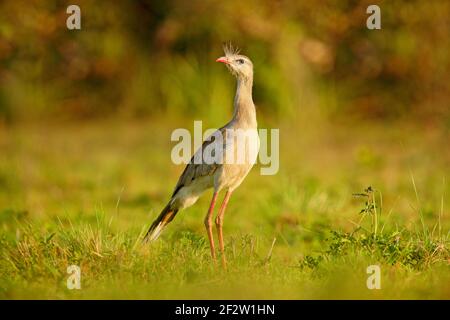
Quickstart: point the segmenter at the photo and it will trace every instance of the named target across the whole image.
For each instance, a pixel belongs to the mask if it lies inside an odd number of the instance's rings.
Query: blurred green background
[[[103,1],[1,0],[0,13],[0,298],[213,298],[425,298],[448,299],[450,295],[450,219],[449,211],[450,133],[450,1],[315,1],[149,1]],[[171,163],[171,131],[181,127],[193,131],[193,120],[204,120],[203,129],[221,126],[231,118],[235,79],[215,59],[223,54],[222,43],[229,40],[251,58],[255,67],[254,93],[259,127],[280,129],[280,171],[274,176],[261,176],[258,163],[231,199],[224,225],[225,249],[230,262],[227,276],[212,267],[203,221],[212,193],[206,193],[197,204],[180,213],[154,246],[138,246],[141,235],[165,205],[184,166]],[[380,227],[378,242],[366,242],[373,238],[371,216],[360,215],[365,199],[352,196],[370,186],[377,190]],[[383,273],[383,291],[366,289],[366,266],[380,263]],[[82,267],[82,291],[66,290],[67,266],[75,263]],[[381,7],[382,30],[366,29],[366,8],[373,3]],[[66,7],[77,3],[81,8],[81,30],[66,29]],[[350,240],[344,235],[333,242],[333,232],[349,232],[357,238]],[[266,258],[276,237],[271,260]]]
[[[327,118],[392,120],[405,117],[424,123],[449,122],[450,80],[449,29],[450,3],[446,1],[366,1],[330,0],[317,2],[305,1],[158,1],[75,1],[81,7],[82,29],[70,31],[66,27],[66,8],[74,1],[25,1],[5,0],[0,3],[0,122],[5,123],[39,119],[80,119],[116,116],[139,117],[171,114],[207,117],[226,121],[234,88],[233,79],[213,60],[222,54],[222,42],[231,41],[253,60],[255,67],[255,101],[265,117],[290,118],[311,112]],[[367,30],[366,25],[366,7],[371,4],[381,5],[382,30]]]

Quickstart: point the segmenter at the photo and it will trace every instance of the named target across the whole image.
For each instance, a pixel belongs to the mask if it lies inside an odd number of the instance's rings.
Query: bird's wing
[[[202,156],[203,152],[207,146],[213,143],[218,143],[214,136],[219,133],[223,136],[223,147],[225,147],[225,143],[226,125],[215,132],[203,142],[202,146],[197,150],[187,166],[185,168],[179,179],[172,195],[173,198],[181,188],[185,186],[189,186],[191,184],[197,179],[204,176],[212,176],[221,165],[220,163],[206,163],[202,160],[201,163],[195,163],[194,159],[203,159]]]

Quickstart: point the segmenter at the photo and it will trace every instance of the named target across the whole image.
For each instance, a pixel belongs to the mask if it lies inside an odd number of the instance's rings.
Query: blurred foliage
[[[87,0],[68,1],[48,0],[15,1],[3,0],[0,4],[0,122],[13,122],[17,120],[67,117],[79,119],[115,115],[136,117],[175,113],[227,119],[235,84],[225,69],[215,64],[214,59],[221,55],[221,43],[230,40],[255,62],[255,96],[256,104],[269,116],[288,117],[308,108],[332,118],[353,116],[384,119],[412,116],[418,120],[442,119],[449,122],[450,80],[450,23],[450,1],[373,1],[329,0],[317,2],[307,1],[218,1],[144,0],[111,2]],[[368,4],[378,4],[382,11],[382,30],[367,30],[366,25]],[[67,6],[75,3],[81,7],[82,30],[66,29]]]

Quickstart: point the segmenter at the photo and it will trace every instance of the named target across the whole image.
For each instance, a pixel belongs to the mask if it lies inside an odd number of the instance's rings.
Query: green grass
[[[445,146],[448,141],[448,132],[437,128],[424,130],[407,124],[385,127],[374,125],[348,127],[308,121],[280,124],[281,154],[280,172],[275,176],[261,176],[257,166],[232,197],[225,218],[224,230],[228,268],[226,272],[212,264],[202,220],[212,193],[205,194],[196,205],[180,213],[158,241],[149,246],[142,246],[139,240],[168,198],[182,168],[170,163],[170,131],[177,127],[192,128],[192,122],[177,119],[170,121],[116,122],[57,125],[25,125],[0,129],[0,299],[31,298],[168,298],[257,298],[277,299],[328,298],[394,299],[431,298],[450,299],[449,202],[448,174],[450,151]],[[381,266],[381,290],[368,290],[366,267],[375,263]],[[81,290],[66,289],[67,267],[73,264],[81,266]]]

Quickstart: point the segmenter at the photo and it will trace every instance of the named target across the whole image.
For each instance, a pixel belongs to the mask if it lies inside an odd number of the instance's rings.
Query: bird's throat
[[[253,83],[252,79],[244,79],[238,78],[237,85],[236,93],[234,103],[234,112],[233,121],[238,122],[241,126],[252,127],[256,127],[256,112],[252,97],[252,87]]]

